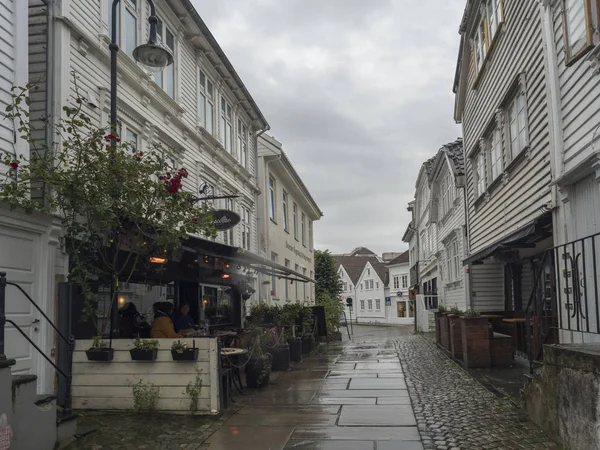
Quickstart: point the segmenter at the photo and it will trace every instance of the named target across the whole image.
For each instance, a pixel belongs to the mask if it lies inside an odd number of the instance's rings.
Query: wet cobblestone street
[[[124,414],[86,414],[80,423],[94,426],[98,429],[69,446],[69,450],[165,450],[178,449],[201,450],[362,450],[527,449],[560,448],[554,444],[509,401],[493,394],[435,347],[428,337],[410,334],[411,327],[379,327],[355,326],[353,340],[328,346],[322,345],[319,350],[289,371],[275,374],[269,387],[260,391],[248,391],[246,396],[237,398],[234,406],[220,419],[171,416]]]

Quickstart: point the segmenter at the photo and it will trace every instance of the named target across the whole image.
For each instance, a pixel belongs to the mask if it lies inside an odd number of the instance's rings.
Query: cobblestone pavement
[[[427,337],[410,335],[410,327],[388,327],[354,326],[353,340],[342,345],[323,346],[314,354],[288,372],[274,373],[269,387],[259,391],[248,390],[243,398],[237,396],[235,406],[219,419],[182,416],[86,413],[79,423],[85,427],[91,425],[97,429],[73,443],[67,450],[348,450],[537,449],[559,449],[510,402],[491,393],[460,367],[445,356]]]
[[[560,448],[545,436],[514,404],[491,393],[459,366],[447,357],[426,338],[421,336],[405,335],[396,340],[398,351],[421,436],[425,449],[556,449]]]

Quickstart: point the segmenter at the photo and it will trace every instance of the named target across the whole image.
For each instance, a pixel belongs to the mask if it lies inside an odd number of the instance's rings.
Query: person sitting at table
[[[176,333],[173,322],[170,317],[173,310],[173,304],[169,302],[161,302],[154,304],[155,318],[152,326],[151,337],[154,338],[177,338],[184,337],[180,334]]]
[[[196,326],[194,319],[189,315],[190,309],[189,304],[183,303],[180,308],[180,314],[175,320],[175,329],[178,333],[185,334],[191,333],[195,330]]]

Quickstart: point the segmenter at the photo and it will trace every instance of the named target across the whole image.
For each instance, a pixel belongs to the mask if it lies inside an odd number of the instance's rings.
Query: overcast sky
[[[378,253],[406,249],[402,236],[410,219],[406,204],[414,197],[416,178],[422,162],[432,156],[444,144],[460,137],[460,129],[454,122],[452,84],[455,71],[459,41],[458,28],[466,2],[462,0],[193,0],[198,11],[225,52],[271,125],[270,133],[283,143],[284,149],[324,214],[323,218],[315,224],[315,247],[336,253],[349,251],[358,246],[366,246]]]

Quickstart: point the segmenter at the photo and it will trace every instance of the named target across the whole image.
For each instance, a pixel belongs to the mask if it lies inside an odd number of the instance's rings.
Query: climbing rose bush
[[[64,117],[54,123],[55,144],[50,146],[36,140],[42,128],[50,126],[50,121],[45,119],[37,131],[30,121],[27,108],[31,86],[13,89],[12,102],[2,115],[15,124],[19,137],[29,143],[30,157],[17,159],[10,155],[5,157],[6,171],[4,180],[0,180],[0,199],[10,204],[12,208],[22,208],[29,213],[38,212],[50,214],[60,218],[63,235],[63,243],[70,257],[70,279],[83,286],[84,294],[91,295],[90,284],[110,280],[114,273],[121,281],[127,281],[135,270],[148,263],[149,256],[170,256],[177,252],[187,235],[202,235],[211,237],[216,235],[207,207],[198,204],[192,193],[185,189],[188,173],[185,168],[171,166],[167,163],[178,156],[172,151],[155,145],[144,153],[105,129],[94,126],[90,118],[81,110],[82,100],[77,100],[75,107],[63,107]],[[115,250],[130,256],[124,258],[115,258]]]

